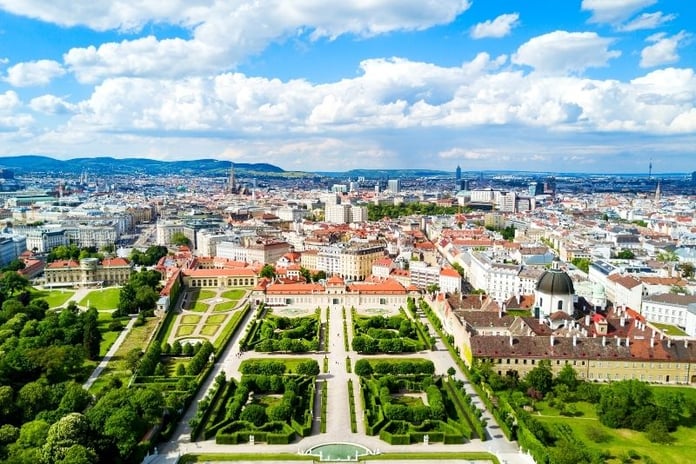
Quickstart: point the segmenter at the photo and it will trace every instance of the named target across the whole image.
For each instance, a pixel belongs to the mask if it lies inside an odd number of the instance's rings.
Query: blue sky
[[[145,157],[167,160],[209,157],[240,162],[269,162],[289,170],[344,170],[356,168],[425,168],[451,170],[459,164],[466,171],[490,169],[594,172],[646,172],[651,159],[654,173],[696,171],[696,57],[692,2],[681,0],[383,0],[338,3],[318,0],[246,0],[223,2],[208,0],[0,0],[0,157],[28,153],[65,158],[90,156]]]

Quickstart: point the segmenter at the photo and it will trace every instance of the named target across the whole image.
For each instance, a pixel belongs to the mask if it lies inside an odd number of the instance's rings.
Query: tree
[[[567,386],[570,391],[575,391],[577,388],[579,383],[576,370],[570,364],[566,364],[561,370],[558,375],[556,379],[556,383],[558,384]]]
[[[361,359],[355,362],[354,370],[355,374],[362,377],[367,377],[373,374],[373,370],[371,364],[367,359]]]
[[[49,428],[46,441],[41,450],[42,461],[48,464],[60,462],[66,457],[68,449],[75,445],[85,445],[88,437],[89,424],[85,417],[79,413],[71,413],[61,418]]]
[[[590,259],[586,258],[572,258],[571,263],[579,269],[586,273],[590,272],[589,271]]]
[[[102,336],[98,326],[98,311],[93,307],[80,315],[82,320],[83,332],[83,342],[82,344],[87,354],[88,359],[93,360],[98,359],[100,352],[100,347]]]
[[[171,242],[176,245],[179,246],[189,246],[190,248],[191,243],[190,239],[184,234],[181,232],[176,232],[171,235]]]
[[[253,404],[253,403],[246,406],[243,410],[240,416],[241,420],[250,422],[257,426],[261,426],[267,421],[267,417],[266,412],[264,407],[258,404]]]
[[[0,278],[0,288],[7,292],[7,294],[11,295],[18,291],[25,289],[29,285],[29,281],[25,277],[14,271],[8,271],[4,272]]]
[[[274,266],[270,264],[265,264],[262,268],[260,272],[260,277],[266,278],[270,280],[274,279],[276,275]]]
[[[553,383],[553,375],[551,369],[551,365],[549,360],[544,359],[539,362],[536,367],[529,371],[524,380],[530,387],[544,395],[551,390]]]
[[[11,261],[3,267],[2,267],[1,271],[18,271],[23,269],[27,266],[26,265],[23,260],[19,259],[14,259]]]
[[[689,279],[693,278],[696,272],[696,270],[693,264],[689,262],[684,262],[679,265],[679,268],[684,278]]]
[[[447,370],[447,372],[448,376],[453,377],[456,373],[456,369],[452,366],[450,366]]]
[[[634,259],[635,255],[633,251],[629,249],[624,248],[617,253],[617,258],[620,259]]]
[[[123,407],[112,412],[110,416],[105,420],[103,431],[103,435],[111,439],[116,446],[122,458],[127,458],[132,452],[137,444],[139,439],[144,433],[146,429],[143,421],[132,407]]]

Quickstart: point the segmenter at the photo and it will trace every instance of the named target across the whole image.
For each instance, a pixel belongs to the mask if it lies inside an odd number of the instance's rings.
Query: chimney
[[[590,321],[591,319],[589,314],[585,316],[585,325],[588,326],[590,325]]]
[[[628,347],[630,344],[630,339],[627,335],[626,340],[626,346]]]
[[[602,346],[606,346],[606,336],[603,336],[602,339]]]
[[[671,348],[671,339],[668,338],[667,341],[667,347],[670,348]]]
[[[621,346],[621,339],[620,337],[616,337],[616,345],[617,347]]]
[[[509,342],[510,346],[513,346],[514,342],[513,341],[513,337],[511,334],[509,337]]]
[[[639,328],[640,327],[640,323],[638,319],[634,319],[634,323],[635,327]]]
[[[577,346],[577,336],[575,335],[573,335],[573,342],[572,342],[574,347]]]
[[[687,348],[688,348],[688,339],[685,339],[684,342],[684,347]]]
[[[625,317],[622,316],[620,319],[620,326],[623,327],[625,326]]]
[[[550,337],[550,346],[554,346],[555,342],[555,338],[552,334]]]

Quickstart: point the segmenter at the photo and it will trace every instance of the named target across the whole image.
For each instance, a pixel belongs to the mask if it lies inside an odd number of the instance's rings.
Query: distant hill
[[[353,178],[363,177],[367,179],[407,178],[429,177],[448,176],[453,176],[453,173],[444,171],[423,169],[356,169],[343,172],[319,172],[316,174],[325,175],[331,177],[348,177]]]
[[[66,160],[58,160],[47,156],[27,155],[0,157],[0,168],[10,168],[18,174],[34,172],[69,173],[79,173],[86,170],[92,173],[131,174],[143,173],[153,175],[169,175],[173,174],[188,175],[227,175],[232,162],[212,159],[204,159],[181,161],[161,161],[143,158],[131,158],[117,159],[109,157],[77,158]],[[278,175],[284,173],[283,169],[267,163],[234,163],[235,173],[244,174]]]

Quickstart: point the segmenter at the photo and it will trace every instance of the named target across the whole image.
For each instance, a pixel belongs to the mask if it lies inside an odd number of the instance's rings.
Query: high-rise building
[[[455,172],[455,180],[457,180],[457,181],[461,180],[462,174],[461,167],[458,165]]]
[[[388,182],[388,190],[395,194],[400,192],[401,190],[401,184],[400,179],[389,179]]]
[[[691,182],[692,184],[696,184],[696,171],[693,171],[691,174]]]
[[[542,183],[535,181],[531,182],[530,182],[528,191],[530,196],[534,196],[543,194],[544,192],[544,187]]]

